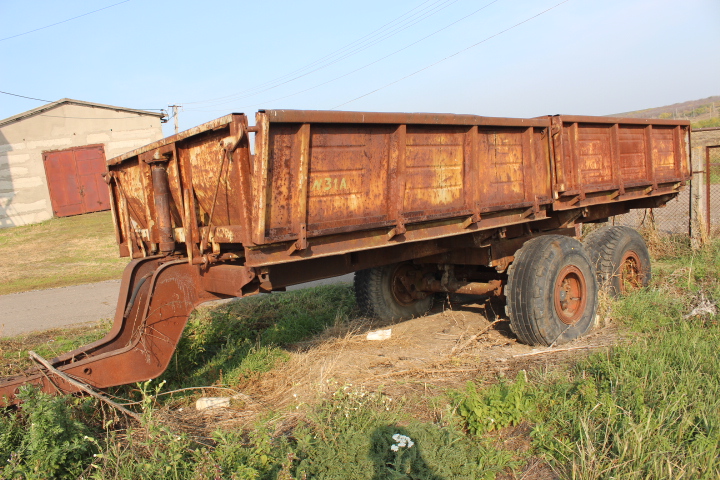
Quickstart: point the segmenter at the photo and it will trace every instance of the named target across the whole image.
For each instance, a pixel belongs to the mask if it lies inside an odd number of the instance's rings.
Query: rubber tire
[[[391,289],[391,284],[393,273],[400,264],[392,264],[380,267],[357,271],[354,277],[354,287],[357,304],[363,315],[369,318],[378,318],[384,320],[400,320],[423,316],[432,308],[434,295],[430,294],[425,298],[417,301],[410,305],[401,304],[395,298]]]
[[[601,287],[607,291],[612,297],[617,297],[622,294],[623,287],[619,272],[620,264],[626,253],[630,251],[635,253],[640,263],[640,272],[641,288],[647,287],[651,279],[651,263],[648,248],[642,236],[632,228],[624,226],[606,226],[590,233],[584,241],[585,247],[597,272],[598,281]]]
[[[515,259],[508,269],[508,279],[506,287],[507,311],[513,330],[521,342],[532,345],[560,345],[581,337],[590,331],[595,323],[598,299],[598,288],[595,269],[581,242],[573,238],[559,235],[548,235],[533,239],[525,243],[515,254]],[[575,266],[582,274],[585,280],[587,301],[580,317],[572,326],[565,323],[559,317],[555,307],[555,286],[559,275],[566,266]]]

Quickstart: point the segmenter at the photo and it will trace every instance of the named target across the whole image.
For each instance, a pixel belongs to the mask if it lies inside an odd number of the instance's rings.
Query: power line
[[[339,53],[372,35],[384,29],[425,4],[432,0],[426,0],[419,5],[392,20],[366,35],[319,59],[305,66],[286,74],[258,85],[233,94],[201,101],[187,102],[183,102],[187,104],[208,103],[233,97],[233,96],[251,91],[257,88],[260,88],[272,83],[283,80],[289,76],[296,74],[318,63]]]
[[[413,9],[369,34],[322,58],[291,73],[237,93],[204,101],[190,102],[184,104],[209,103],[208,107],[225,104],[271,90],[325,68],[367,49],[407,29],[452,5],[460,0],[438,0],[413,15],[390,28],[396,29],[388,32],[376,33],[382,31],[387,26],[395,23],[419,7]],[[318,64],[320,62],[320,66],[301,74],[300,73]],[[349,48],[356,48],[348,52],[343,52]],[[294,74],[298,76],[286,79]],[[323,64],[321,62],[326,59],[328,60]],[[371,37],[363,42],[361,40]],[[424,5],[427,1],[420,5]]]
[[[103,10],[125,3],[129,2],[131,0],[124,0],[122,1],[90,12],[89,12],[58,22],[48,25],[25,32],[0,39],[0,41],[4,41],[31,33],[48,28],[80,18]]]
[[[26,96],[12,93],[8,92],[0,91],[0,93],[4,94],[18,97],[23,98],[49,103],[53,103],[55,101],[50,100],[46,100],[33,97]],[[133,110],[157,111],[164,111],[164,109],[160,108],[130,108]]]
[[[280,97],[270,100],[240,107],[239,109],[263,105],[304,93],[328,84],[348,76],[382,61],[413,46],[470,17],[485,9],[501,0],[494,0],[489,3],[464,16],[457,20],[395,51],[376,60],[351,71],[327,81],[305,89]],[[208,110],[194,109],[198,111],[208,111]],[[211,111],[220,111],[218,110],[209,110]]]
[[[331,109],[336,109],[343,106],[365,97],[415,75],[423,71],[433,67],[468,50],[473,48],[485,42],[517,27],[554,9],[571,0],[565,0],[557,4],[508,28],[490,36],[482,40],[440,60],[418,70],[403,77],[353,99],[336,106]]]
[[[51,103],[53,101],[47,100],[45,100],[37,98],[25,96],[8,92],[0,91],[0,93],[4,94],[18,97],[23,98],[40,101],[43,102]]]
[[[455,3],[460,0],[452,0],[439,8],[426,14],[408,25],[406,24],[378,39],[374,40],[367,44],[363,45],[356,49],[312,70],[285,81],[261,90],[241,96],[237,96],[231,100],[212,104],[206,106],[214,106],[221,105],[246,98],[255,96],[261,93],[269,91],[298,79],[302,78],[315,72],[335,64],[345,59],[369,48],[407,29],[413,26]]]

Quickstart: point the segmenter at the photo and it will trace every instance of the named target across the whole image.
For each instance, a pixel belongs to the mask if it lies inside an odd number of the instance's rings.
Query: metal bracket
[[[494,268],[499,273],[503,273],[510,265],[514,261],[515,257],[512,255],[502,257],[492,260],[489,264],[489,266]]]
[[[163,162],[168,162],[173,155],[173,145],[168,145],[155,149],[152,153],[148,152],[140,155],[141,160],[148,164],[158,163]]]
[[[406,233],[406,230],[405,225],[402,221],[398,221],[398,222],[397,226],[393,228],[388,232],[387,236],[388,240],[392,239],[396,236]]]
[[[291,255],[297,251],[301,251],[307,249],[308,245],[307,238],[307,228],[306,223],[300,223],[299,237],[297,241],[293,243],[288,251],[288,255]]]
[[[559,227],[562,228],[568,228],[569,226],[574,224],[576,220],[582,216],[583,216],[583,212],[581,211],[576,211]],[[586,210],[588,209],[583,209]]]
[[[259,272],[258,278],[260,282],[260,290],[266,292],[272,291],[272,283],[271,281],[268,267],[262,267]]]
[[[481,218],[481,216],[479,213],[475,213],[464,221],[461,226],[462,229],[465,229],[469,227],[473,224],[480,222]]]
[[[581,191],[578,195],[574,196],[572,200],[568,202],[569,207],[570,206],[574,205],[579,202],[586,199],[586,197],[584,191]]]

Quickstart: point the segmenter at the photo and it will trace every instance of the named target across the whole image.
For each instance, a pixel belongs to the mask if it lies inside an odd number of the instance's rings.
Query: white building
[[[161,120],[162,113],[92,103],[66,98],[0,121],[0,228],[35,223],[57,216],[65,216],[109,209],[108,190],[101,175],[106,171],[105,160],[162,138]]]

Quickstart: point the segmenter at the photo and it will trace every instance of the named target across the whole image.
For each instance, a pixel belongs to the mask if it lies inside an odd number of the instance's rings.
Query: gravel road
[[[13,336],[25,333],[73,325],[79,325],[104,319],[110,319],[114,316],[120,284],[120,279],[75,286],[33,291],[0,296],[0,336]],[[326,284],[352,282],[353,274],[297,285],[287,289],[291,290]]]

